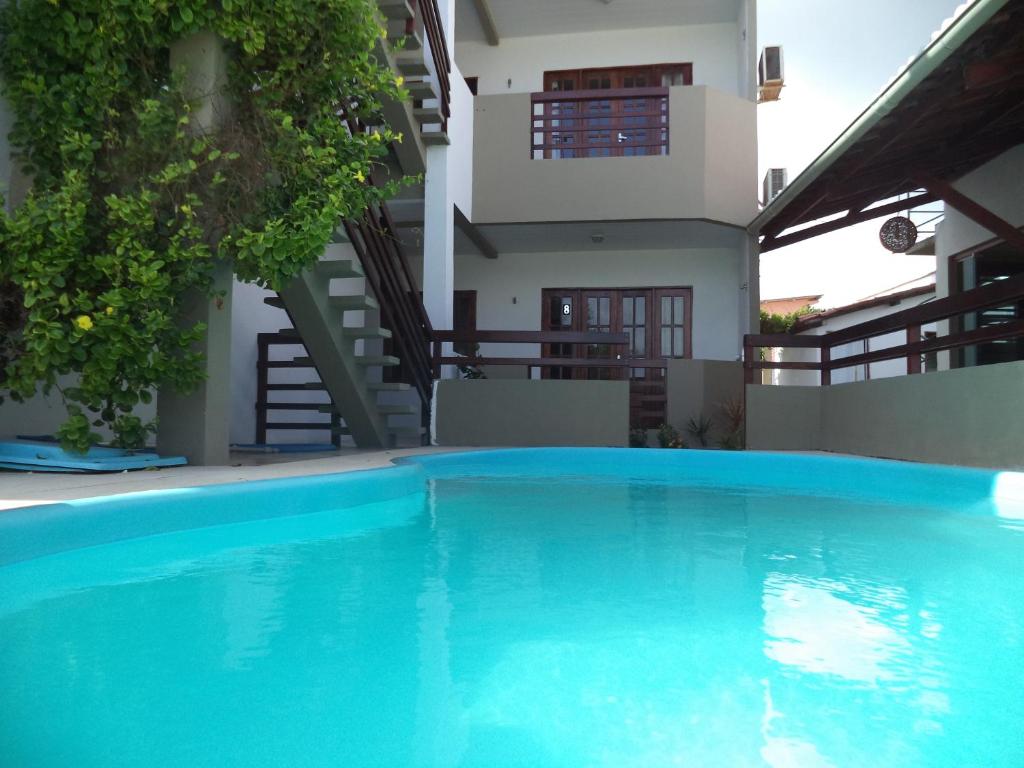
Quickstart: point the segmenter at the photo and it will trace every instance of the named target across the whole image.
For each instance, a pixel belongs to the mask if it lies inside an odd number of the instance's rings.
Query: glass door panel
[[[691,356],[690,345],[690,289],[657,289],[656,294],[656,301],[658,305],[658,356],[666,358],[687,358]]]
[[[546,290],[544,294],[544,311],[543,326],[546,331],[570,331],[577,330],[577,313],[578,299],[576,291],[554,291]],[[575,356],[574,345],[557,343],[543,345],[543,356],[555,358],[571,358]],[[542,377],[556,379],[573,379],[573,367],[542,368]]]
[[[580,298],[584,324],[581,330],[608,333],[616,332],[621,326],[621,321],[616,310],[614,291],[582,291]],[[582,370],[581,378],[604,380],[620,378],[620,369],[589,367]],[[610,345],[602,344],[586,345],[584,357],[591,359],[614,359],[617,353]]]

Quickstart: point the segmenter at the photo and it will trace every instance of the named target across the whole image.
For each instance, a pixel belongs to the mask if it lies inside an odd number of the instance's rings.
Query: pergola
[[[751,233],[762,236],[761,252],[770,251],[858,223],[908,210],[940,200],[1024,251],[1024,233],[951,186],[959,178],[1024,141],[1024,0],[976,0],[900,73],[896,79],[822,155],[762,211],[749,227]]]

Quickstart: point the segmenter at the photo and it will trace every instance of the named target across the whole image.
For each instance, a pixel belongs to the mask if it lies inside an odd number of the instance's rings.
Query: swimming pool
[[[0,514],[0,765],[7,766],[632,766],[1011,766],[1024,760],[1024,577],[1024,477],[1017,475],[839,458],[689,451],[542,449],[429,456],[387,470],[92,500]]]

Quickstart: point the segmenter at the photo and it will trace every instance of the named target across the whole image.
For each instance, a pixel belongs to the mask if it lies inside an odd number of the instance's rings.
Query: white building
[[[319,442],[349,434],[358,445],[383,445],[397,438],[418,441],[425,430],[431,393],[426,330],[626,333],[629,345],[540,343],[482,344],[483,357],[569,358],[568,366],[484,365],[490,379],[629,379],[630,415],[610,406],[623,442],[626,423],[652,428],[665,420],[667,358],[738,361],[744,334],[755,330],[758,315],[757,248],[745,225],[757,214],[756,67],[756,6],[754,0],[644,0],[610,5],[586,0],[419,0],[379,0],[392,41],[405,36],[404,49],[379,48],[412,91],[414,104],[388,104],[385,117],[407,137],[377,177],[424,173],[424,184],[404,191],[376,221],[402,248],[349,229],[327,252],[328,264],[305,275],[278,298],[250,285],[232,284],[226,313],[203,310],[210,327],[208,382],[192,399],[158,398],[161,449],[208,463],[225,462],[228,442]],[[0,407],[0,433],[48,433],[64,418],[61,406],[41,399],[27,405]],[[616,362],[629,357],[636,368],[597,367],[594,358]],[[432,372],[444,379],[459,374],[448,364]],[[455,344],[456,351],[471,352],[472,344]]]

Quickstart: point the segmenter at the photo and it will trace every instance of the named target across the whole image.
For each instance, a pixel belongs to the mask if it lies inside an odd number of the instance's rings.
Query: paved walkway
[[[152,490],[158,490],[298,476],[336,473],[389,466],[394,459],[411,455],[468,450],[463,448],[424,447],[381,451],[363,451],[356,449],[346,449],[336,453],[308,455],[297,459],[294,454],[233,454],[231,458],[239,463],[231,466],[201,467],[178,467],[117,473],[89,474],[0,472],[0,510],[68,500]]]

